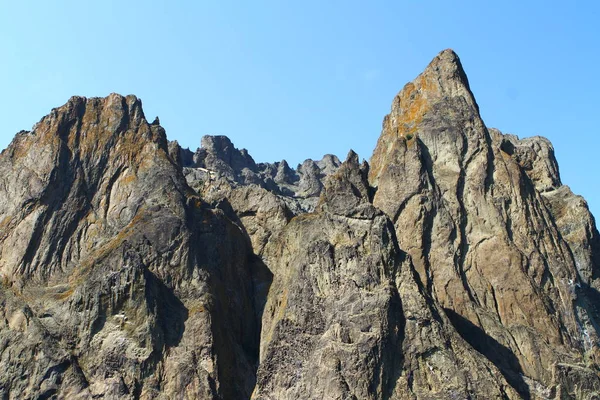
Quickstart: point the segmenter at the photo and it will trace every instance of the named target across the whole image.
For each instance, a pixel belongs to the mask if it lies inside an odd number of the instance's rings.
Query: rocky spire
[[[570,360],[597,357],[596,350],[582,343],[599,342],[595,327],[600,316],[594,307],[584,306],[593,302],[595,291],[574,291],[580,271],[590,276],[592,255],[579,250],[586,234],[579,232],[575,243],[567,242],[553,221],[561,221],[558,228],[562,230],[577,213],[587,214],[584,206],[576,212],[566,213],[566,205],[579,203],[553,194],[561,184],[551,145],[543,138],[520,139],[488,130],[481,118],[464,71],[456,54],[448,49],[439,54],[415,80],[405,86],[394,99],[390,113],[385,117],[381,134],[371,160],[370,184],[377,188],[373,203],[394,221],[399,246],[410,255],[423,286],[436,298],[459,333],[502,371],[510,385],[524,397],[529,398],[531,388],[520,375],[551,386],[553,375],[560,375],[553,365],[561,361],[563,352],[575,351],[581,355]],[[579,267],[572,254],[584,261]],[[536,333],[524,337],[523,330]]]
[[[0,398],[174,398],[282,400],[337,399],[580,399],[600,394],[600,294],[600,235],[585,202],[561,183],[552,145],[543,138],[520,139],[485,127],[458,56],[447,49],[396,96],[372,158],[372,169],[351,150],[343,164],[331,154],[319,161],[307,160],[295,172],[286,162],[255,164],[246,150],[238,150],[226,136],[206,137],[196,154],[168,141],[161,125],[147,123],[138,98],[115,95],[92,99],[74,97],[42,119],[31,132],[19,132],[0,159]]]
[[[370,162],[371,166],[370,177],[372,184],[378,186],[379,177],[388,163],[392,153],[400,148],[404,148],[416,141],[430,115],[438,118],[448,111],[441,109],[450,102],[454,104],[461,103],[459,107],[467,111],[474,116],[479,117],[478,106],[470,90],[468,80],[459,58],[453,50],[448,49],[439,53],[419,76],[405,86],[394,98],[390,113],[384,118],[382,132]]]
[[[350,150],[345,161],[341,165],[336,172],[329,176],[327,180],[319,202],[322,209],[337,215],[371,218],[376,213],[369,201],[370,189],[367,178],[368,168],[367,164],[360,165],[358,155],[352,150]]]

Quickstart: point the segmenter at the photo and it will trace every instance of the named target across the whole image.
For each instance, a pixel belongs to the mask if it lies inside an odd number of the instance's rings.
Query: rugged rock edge
[[[600,237],[585,201],[562,184],[551,143],[542,137],[522,139],[485,127],[458,56],[447,49],[396,96],[369,165],[351,151],[343,164],[333,155],[292,168],[285,162],[257,164],[246,150],[237,150],[227,137],[207,135],[194,153],[167,139],[158,119],[148,124],[138,98],[113,94],[105,98],[74,97],[42,119],[31,132],[20,132],[0,157],[0,392],[3,398],[404,399],[501,398],[590,399],[600,395],[598,358]]]

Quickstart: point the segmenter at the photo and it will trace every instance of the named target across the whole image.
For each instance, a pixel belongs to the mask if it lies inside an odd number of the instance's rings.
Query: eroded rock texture
[[[224,136],[205,136],[195,153],[168,141],[158,119],[148,124],[137,97],[113,95],[103,98],[74,98],[42,119],[31,132],[20,132],[0,157],[0,393],[2,398],[261,399],[600,399],[599,357],[600,305],[600,238],[585,201],[561,183],[552,145],[542,137],[522,139],[485,127],[458,56],[447,49],[396,96],[369,165],[351,151],[343,163],[332,155],[291,168],[286,161],[259,164]]]
[[[139,99],[112,95],[104,99],[75,98],[40,121],[32,132],[21,132],[0,158],[2,233],[0,245],[2,280],[0,319],[0,390],[6,398],[94,397],[125,398],[185,397],[190,398],[248,398],[253,389],[255,365],[258,357],[259,327],[253,294],[265,266],[253,255],[246,233],[219,210],[208,207],[187,185],[180,169],[169,156],[163,128],[145,122]]]
[[[597,390],[598,335],[597,288],[597,230],[585,203],[561,185],[551,143],[542,138],[521,139],[485,128],[458,57],[451,50],[439,54],[418,78],[404,87],[394,100],[391,112],[384,120],[383,131],[371,160],[370,182],[377,188],[373,203],[393,219],[400,248],[410,254],[422,283],[437,300],[463,338],[495,364],[524,397],[536,395],[536,387],[555,388],[558,364],[573,364],[590,367],[589,374],[597,376],[589,391]],[[542,395],[550,397],[555,396],[553,388]]]

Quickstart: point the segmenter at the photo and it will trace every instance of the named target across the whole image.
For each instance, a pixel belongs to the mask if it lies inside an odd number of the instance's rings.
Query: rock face
[[[422,283],[437,300],[463,338],[488,358],[508,377],[509,383],[525,397],[534,395],[534,386],[556,387],[559,363],[591,365],[587,373],[597,376],[598,349],[597,276],[597,230],[585,203],[561,185],[551,143],[542,138],[521,139],[485,128],[458,57],[449,49],[439,54],[415,81],[406,85],[394,100],[391,113],[384,120],[383,131],[371,160],[370,182],[378,189],[372,202],[393,220],[400,247],[410,254]],[[545,395],[552,397],[552,389]]]
[[[315,399],[600,399],[600,237],[585,201],[561,183],[552,145],[542,137],[523,139],[485,127],[457,54],[447,49],[396,96],[369,165],[351,151],[343,163],[332,155],[291,168],[286,161],[259,164],[224,136],[205,136],[195,153],[168,141],[158,119],[148,124],[137,97],[113,95],[103,98],[74,98],[42,119],[31,132],[20,132],[0,157],[0,397],[10,399],[86,398]]]
[[[0,212],[2,216],[0,318],[1,367],[0,390],[5,398],[72,398],[76,397],[143,398],[167,397],[240,398],[249,397],[254,387],[254,366],[258,358],[259,335],[254,298],[255,286],[260,285],[263,266],[253,254],[245,232],[219,210],[210,208],[188,187],[180,169],[169,156],[164,129],[146,122],[138,99],[113,95],[103,99],[74,98],[45,118],[29,133],[20,133],[0,158],[2,181]]]

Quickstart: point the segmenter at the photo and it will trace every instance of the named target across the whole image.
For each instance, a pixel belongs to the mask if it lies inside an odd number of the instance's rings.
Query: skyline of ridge
[[[417,76],[437,52],[451,46],[461,58],[486,125],[523,138],[538,135],[546,137],[554,144],[564,183],[586,199],[597,215],[600,209],[600,182],[593,166],[600,138],[594,118],[598,103],[595,94],[600,88],[594,67],[600,57],[594,48],[600,33],[596,22],[600,8],[596,3],[561,4],[505,2],[501,4],[463,3],[460,7],[435,0],[427,6],[385,2],[366,6],[359,2],[332,3],[308,2],[301,6],[268,2],[262,7],[251,5],[144,2],[84,4],[69,1],[59,4],[7,3],[0,17],[0,50],[8,62],[0,64],[0,86],[5,94],[0,101],[0,118],[4,122],[0,135],[0,148],[5,148],[19,130],[28,129],[52,108],[62,105],[71,95],[105,96],[112,92],[134,94],[143,100],[149,120],[158,114],[170,139],[194,150],[204,134],[226,134],[239,148],[247,148],[258,163],[286,160],[292,165],[330,153],[341,157],[352,147],[361,157],[369,160],[381,130],[382,117],[389,112],[391,101],[402,87]]]

